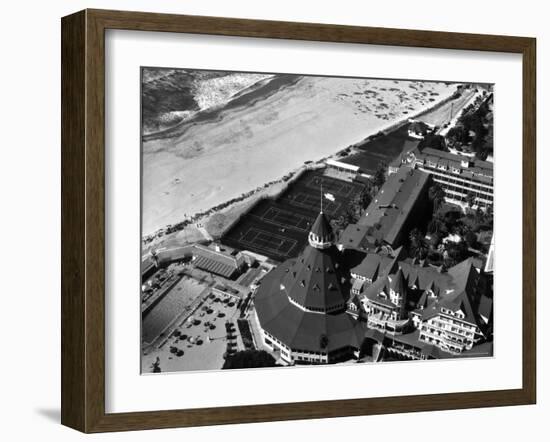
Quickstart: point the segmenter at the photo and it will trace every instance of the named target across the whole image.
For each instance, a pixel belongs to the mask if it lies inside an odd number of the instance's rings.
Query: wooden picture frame
[[[62,424],[84,432],[99,432],[300,419],[531,404],[536,400],[536,98],[536,42],[534,38],[316,24],[99,10],[85,10],[62,18],[62,341]],[[523,384],[521,389],[340,400],[213,408],[109,414],[105,412],[105,104],[105,29],[152,31],[315,41],[516,53],[523,56],[523,361]]]

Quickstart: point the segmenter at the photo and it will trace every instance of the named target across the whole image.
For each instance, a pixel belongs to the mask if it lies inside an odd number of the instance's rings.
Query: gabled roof
[[[390,288],[397,292],[409,289],[415,283],[418,289],[423,291],[416,304],[415,313],[420,315],[424,321],[441,314],[441,308],[446,308],[454,312],[460,309],[464,312],[465,321],[478,325],[483,333],[486,324],[481,319],[481,314],[488,319],[492,306],[492,300],[485,297],[478,298],[477,283],[479,275],[473,264],[472,259],[468,258],[445,272],[430,266],[425,267],[415,264],[410,260],[399,261],[399,268],[395,273],[390,272],[384,277],[380,276],[374,283],[364,289],[364,294],[370,301],[385,305],[392,306],[391,301],[380,296],[381,291],[388,293]],[[435,298],[430,296],[429,292],[435,293]]]
[[[465,316],[463,320],[471,324],[479,326],[481,330],[485,330],[485,324],[481,321],[479,316],[475,311],[471,301],[465,290],[459,292],[443,293],[433,302],[428,307],[421,311],[421,316],[423,320],[428,320],[442,313],[442,309],[447,309],[455,312],[460,309],[464,314]]]
[[[353,290],[361,292],[362,289],[365,282],[363,280],[357,279],[353,282],[352,289]]]
[[[399,268],[396,274],[392,277],[391,278],[391,283],[390,287],[394,292],[402,294],[406,294],[407,290],[407,284],[404,277],[402,270]]]
[[[460,291],[466,290],[470,288],[475,281],[477,275],[477,271],[474,266],[472,257],[465,260],[448,269],[447,273],[452,277],[455,285],[455,290]]]
[[[430,304],[432,302],[434,302],[434,298],[430,297],[427,291],[424,291],[420,297],[420,298],[417,303],[417,309],[420,310],[426,309]]]
[[[429,283],[427,284],[424,290],[424,293],[432,292],[433,294],[437,296],[439,294],[439,290],[435,285],[434,281],[433,280]]]
[[[380,267],[386,267],[382,263],[391,260],[388,258],[377,254],[369,253],[365,257],[360,264],[355,267],[351,268],[351,273],[359,275],[367,279],[374,280],[376,279],[380,272]]]
[[[420,283],[419,282],[418,274],[413,275],[411,274],[408,279],[408,284],[409,286],[418,288]]]
[[[429,175],[421,171],[403,167],[395,173],[390,175],[357,223],[348,225],[342,234],[341,243],[345,248],[354,248],[359,250],[372,248],[375,243],[385,242],[393,247],[398,246],[402,231],[411,213],[416,206],[417,202],[422,200],[422,196],[429,183]]]
[[[385,276],[396,271],[398,267],[399,260],[405,255],[405,251],[401,246],[393,251],[393,254],[368,253],[360,264],[351,269],[351,273],[356,274],[373,281],[382,276]]]
[[[388,299],[383,296],[379,296],[382,292],[388,295],[390,290],[390,282],[387,276],[386,277],[380,278],[375,282],[364,290],[364,293],[368,300],[378,304],[386,306],[390,308],[394,308],[397,306]]]

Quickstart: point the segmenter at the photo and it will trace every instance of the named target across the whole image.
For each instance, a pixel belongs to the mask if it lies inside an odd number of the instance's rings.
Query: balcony
[[[410,319],[408,318],[396,320],[387,315],[380,313],[375,314],[370,314],[368,317],[368,325],[377,328],[382,329],[391,333],[399,333],[410,323]]]

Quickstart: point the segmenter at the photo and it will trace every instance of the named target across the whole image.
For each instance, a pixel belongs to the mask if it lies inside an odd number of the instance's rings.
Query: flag
[[[335,201],[335,198],[333,194],[329,193],[325,193],[324,196],[329,200],[333,202]]]

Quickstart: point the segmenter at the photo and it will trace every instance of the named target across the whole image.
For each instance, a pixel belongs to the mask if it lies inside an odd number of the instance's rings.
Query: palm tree
[[[444,200],[445,194],[444,190],[442,189],[440,185],[436,184],[434,184],[429,188],[428,195],[433,204],[433,213],[436,213],[439,208]]]
[[[410,248],[409,248],[411,255],[419,259],[423,259],[426,257],[428,250],[426,243],[422,234],[419,229],[416,228],[410,231],[409,237],[410,243]]]

